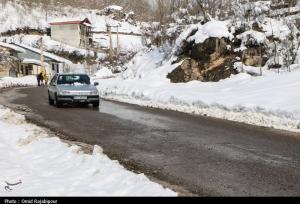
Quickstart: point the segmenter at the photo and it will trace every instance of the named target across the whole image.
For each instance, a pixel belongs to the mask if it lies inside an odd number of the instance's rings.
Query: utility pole
[[[84,39],[84,45],[87,52],[86,61],[85,59],[86,63],[86,67],[85,68],[89,74],[90,76],[92,73],[91,67],[91,63],[90,54],[91,48],[89,44],[89,38],[85,36],[89,36],[89,31],[88,29],[90,28],[86,28],[84,31],[83,37]]]
[[[117,26],[117,56],[119,59],[120,49],[119,36],[119,23]]]
[[[109,52],[110,62],[114,61],[113,60],[113,49],[112,34],[111,28],[112,30],[112,28],[113,27],[107,24],[107,29],[109,33]]]
[[[44,72],[45,71],[44,68],[44,52],[43,39],[43,35],[41,38],[41,44],[40,48],[41,56],[41,71]],[[37,74],[39,74],[38,72]]]
[[[49,80],[48,76],[49,77],[47,73],[47,71],[45,67],[44,60],[44,50],[43,35],[41,38],[41,70],[44,75],[44,85],[48,85],[48,78]],[[39,74],[38,72],[37,74]]]

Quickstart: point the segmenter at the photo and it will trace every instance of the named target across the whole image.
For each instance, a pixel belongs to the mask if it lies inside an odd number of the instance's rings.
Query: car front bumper
[[[70,96],[72,95],[65,96],[62,95],[58,96],[57,100],[59,101],[57,102],[71,104],[80,103],[91,104],[98,103],[100,101],[100,97],[98,95],[90,96],[91,95],[87,96]]]

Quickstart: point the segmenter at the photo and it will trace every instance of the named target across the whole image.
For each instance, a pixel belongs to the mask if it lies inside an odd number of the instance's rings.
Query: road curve
[[[191,193],[201,196],[300,196],[300,135],[292,133],[253,126],[211,118],[195,116],[176,112],[145,108],[131,105],[102,100],[100,110],[84,107],[67,107],[59,109],[48,105],[46,88],[27,88],[25,89],[14,89],[2,91],[0,95],[0,102],[8,105],[27,106],[31,110],[24,113],[28,119],[36,123],[47,127],[63,134],[74,140],[94,145],[98,144],[103,148],[105,153],[112,158],[117,159],[126,166],[168,183],[179,186]]]

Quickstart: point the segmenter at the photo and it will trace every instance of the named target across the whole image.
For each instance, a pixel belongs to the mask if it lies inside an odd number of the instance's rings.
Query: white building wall
[[[78,24],[65,24],[63,25],[51,25],[51,38],[56,41],[70,45],[76,47],[80,47],[80,29]]]

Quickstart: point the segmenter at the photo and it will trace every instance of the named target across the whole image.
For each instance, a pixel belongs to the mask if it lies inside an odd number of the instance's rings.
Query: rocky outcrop
[[[174,83],[183,83],[195,80],[206,82],[210,81],[215,82],[230,77],[231,74],[237,74],[237,71],[233,67],[235,61],[236,56],[229,48],[229,40],[228,43],[225,39],[211,38],[206,39],[203,43],[186,46],[184,51],[183,49],[183,53],[176,62],[181,62],[183,63],[170,73],[166,76]]]
[[[97,15],[101,15],[108,16],[113,19],[117,21],[124,21],[128,22],[132,24],[135,24],[135,13],[131,11],[132,12],[126,13],[123,8],[119,6],[113,5],[110,6],[105,8],[99,12],[98,11]]]

